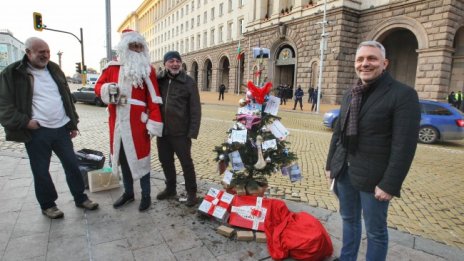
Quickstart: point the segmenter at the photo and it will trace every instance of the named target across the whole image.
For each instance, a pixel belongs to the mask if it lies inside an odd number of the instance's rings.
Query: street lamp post
[[[322,75],[324,60],[324,51],[326,50],[328,33],[325,32],[325,27],[328,23],[326,19],[327,0],[324,0],[324,4],[323,21],[319,23],[323,24],[322,25],[322,30],[320,46],[320,58],[319,75],[318,79],[317,96],[317,113],[321,112],[320,111],[320,103],[321,93]]]
[[[62,66],[61,60],[62,62],[61,58],[63,53],[62,51],[58,51],[57,56],[58,54],[58,60],[60,69]]]

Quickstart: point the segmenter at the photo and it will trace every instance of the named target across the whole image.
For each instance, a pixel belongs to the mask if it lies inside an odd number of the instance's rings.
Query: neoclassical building
[[[388,69],[395,78],[414,87],[422,99],[444,100],[450,91],[464,90],[464,0],[327,0],[326,6],[323,0],[215,0],[145,0],[137,10],[130,14],[120,26],[118,31],[128,28],[140,31],[149,42],[151,59],[155,67],[161,69],[163,53],[170,50],[178,50],[182,55],[185,70],[197,81],[200,89],[206,91],[216,91],[222,82],[227,86],[227,92],[237,92],[240,86],[250,80],[257,82],[270,81],[276,86],[281,83],[296,86],[300,85],[305,91],[310,86],[317,87],[321,60],[321,39],[324,25],[325,38],[321,84],[323,102],[338,103],[345,89],[357,81],[353,64],[357,45],[364,40],[377,40],[386,47],[387,57],[390,61]],[[260,48],[269,48],[269,56],[265,58],[256,58],[252,51]],[[325,6],[327,23],[322,23]]]

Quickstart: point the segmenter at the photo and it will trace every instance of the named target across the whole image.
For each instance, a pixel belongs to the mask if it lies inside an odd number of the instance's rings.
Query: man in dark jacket
[[[177,51],[169,51],[164,56],[164,60],[165,70],[158,75],[158,82],[163,102],[161,106],[162,117],[164,125],[163,132],[163,136],[157,138],[158,155],[166,178],[166,188],[157,195],[157,199],[161,200],[177,196],[176,187],[176,171],[174,161],[174,154],[176,154],[180,162],[183,172],[187,197],[186,205],[190,207],[197,203],[197,189],[196,176],[193,161],[191,155],[192,138],[196,139],[198,135],[201,121],[201,107],[199,93],[196,82],[182,70],[182,61],[180,55]]]
[[[25,41],[26,53],[23,59],[12,64],[5,68],[0,75],[0,122],[5,129],[6,141],[24,142],[29,158],[34,179],[35,193],[43,214],[52,219],[64,217],[64,213],[58,209],[55,203],[58,196],[49,172],[49,168],[52,151],[58,156],[64,169],[67,183],[74,198],[75,206],[89,210],[98,209],[98,204],[89,200],[84,192],[85,188],[71,139],[77,135],[78,116],[71,100],[71,94],[64,74],[57,64],[50,62],[50,51],[47,43],[40,38],[32,37]]]
[[[296,90],[294,95],[295,97],[294,96],[295,101],[293,110],[295,110],[298,103],[300,104],[300,109],[303,110],[302,99],[302,98],[304,95],[304,93],[300,86],[298,86],[297,90]]]
[[[417,93],[414,89],[395,80],[385,71],[388,64],[383,46],[375,41],[368,41],[360,44],[357,49],[355,61],[355,70],[360,81],[344,95],[341,106],[340,115],[336,123],[329,150],[326,167],[327,175],[332,179],[336,179],[334,185],[335,192],[338,196],[340,205],[340,212],[343,222],[343,246],[341,252],[340,260],[357,260],[362,231],[361,217],[363,217],[366,229],[367,239],[367,250],[365,260],[372,260],[381,261],[386,259],[388,246],[387,216],[389,203],[393,196],[399,197],[402,184],[409,170],[416,150],[420,119],[420,107]]]

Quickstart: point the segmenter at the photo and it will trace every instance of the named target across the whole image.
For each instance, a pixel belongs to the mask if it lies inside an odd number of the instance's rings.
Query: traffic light
[[[87,66],[85,65],[83,65],[82,73],[85,74],[87,74]]]
[[[78,62],[76,64],[76,72],[80,74],[81,74],[82,70],[81,72],[81,64],[82,63]]]
[[[34,28],[36,31],[42,31],[44,26],[43,27],[42,17],[41,13],[35,12],[33,12],[33,16]]]

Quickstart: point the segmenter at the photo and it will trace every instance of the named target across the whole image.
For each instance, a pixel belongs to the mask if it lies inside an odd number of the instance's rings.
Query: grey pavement
[[[135,202],[117,210],[113,209],[112,203],[122,192],[122,188],[87,194],[101,205],[97,211],[88,211],[76,208],[64,179],[64,174],[58,160],[53,157],[50,172],[59,193],[58,206],[65,212],[65,218],[57,220],[51,220],[41,214],[39,206],[35,198],[33,182],[27,154],[3,150],[0,153],[0,197],[2,204],[0,211],[0,260],[185,260],[271,260],[265,243],[237,241],[217,234],[215,230],[220,224],[216,221],[197,214],[196,208],[188,208],[176,200],[161,201],[153,200],[153,204],[147,212],[140,213],[137,209],[140,197],[137,192]],[[456,248],[417,236],[395,230],[390,230],[390,242],[388,260],[462,260],[464,252]],[[305,211],[318,218],[329,232],[337,255],[340,249],[341,227],[338,213],[321,208],[310,207],[307,203],[286,201],[290,209],[296,212]],[[164,187],[163,174],[154,171],[151,175],[153,197]],[[199,194],[204,195],[209,188],[218,186],[200,179],[199,184]],[[366,244],[364,236],[359,259],[363,260]],[[178,194],[185,194],[182,184],[178,184]]]

